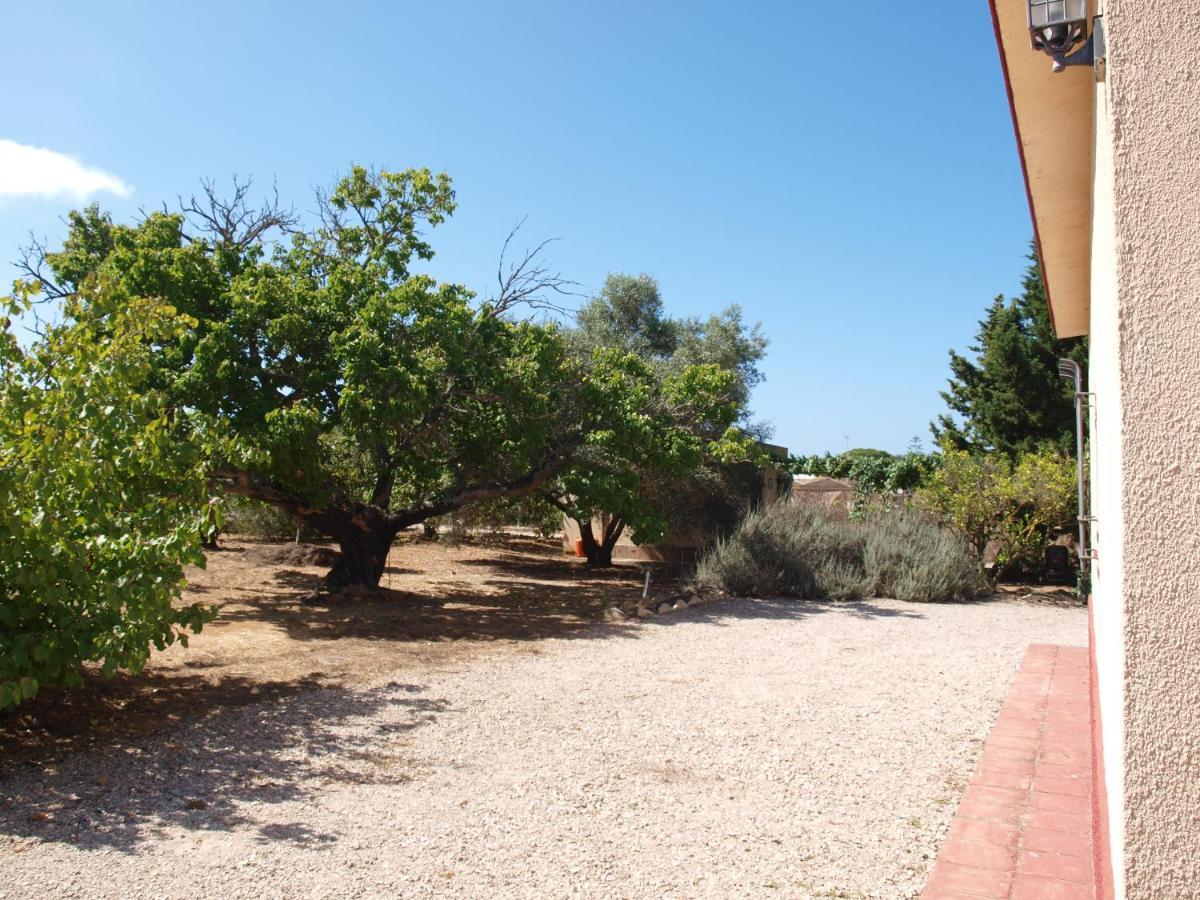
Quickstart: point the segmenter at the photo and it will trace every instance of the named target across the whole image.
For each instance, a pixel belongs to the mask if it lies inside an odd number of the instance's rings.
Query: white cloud
[[[83,200],[96,193],[107,192],[123,197],[129,196],[133,189],[117,177],[101,170],[85,166],[70,156],[50,150],[31,146],[0,138],[0,197],[13,196],[64,197],[76,200]]]

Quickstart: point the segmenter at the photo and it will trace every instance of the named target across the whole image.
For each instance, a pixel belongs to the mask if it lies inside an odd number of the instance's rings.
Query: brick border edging
[[[1114,884],[1111,851],[1107,792],[1103,746],[1102,711],[1100,702],[1094,619],[1094,597],[1088,596],[1090,666],[1089,689],[1090,694],[1092,741],[1092,761],[1093,869],[1095,880],[1095,893],[1097,900],[1114,900]]]
[[[1088,649],[1039,644],[1030,645],[984,747],[982,758],[964,794],[922,897],[926,900],[943,900],[986,897],[1019,900],[1092,900],[1095,896],[1092,838],[1092,726]]]

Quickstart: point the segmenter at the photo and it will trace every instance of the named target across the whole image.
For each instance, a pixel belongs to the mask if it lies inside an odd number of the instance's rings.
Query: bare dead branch
[[[522,219],[512,228],[504,241],[497,269],[498,294],[488,300],[491,316],[501,316],[520,306],[565,315],[571,314],[571,309],[564,304],[556,302],[556,297],[578,297],[583,295],[576,290],[579,284],[566,278],[559,272],[551,270],[543,261],[545,248],[559,239],[548,239],[525,251],[519,261],[509,262],[509,252],[514,240],[528,217]]]
[[[41,296],[33,302],[43,303],[62,299],[74,293],[74,286],[58,283],[51,271],[47,260],[48,252],[46,240],[37,238],[32,232],[28,232],[29,243],[19,251],[21,255],[13,264],[25,279],[37,281],[41,286]]]
[[[252,206],[248,199],[254,181],[248,178],[244,180],[235,175],[232,180],[233,194],[227,198],[221,196],[213,179],[201,180],[201,196],[192,195],[186,202],[181,195],[178,199],[181,211],[192,225],[220,245],[240,249],[249,247],[273,230],[285,234],[294,232],[300,219],[293,208],[281,206],[277,185],[273,184],[271,195],[259,206]]]

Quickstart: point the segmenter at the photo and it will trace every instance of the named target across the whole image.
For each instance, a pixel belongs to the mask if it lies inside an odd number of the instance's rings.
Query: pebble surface
[[[643,621],[599,625],[568,638],[522,642],[451,671],[410,669],[363,688],[318,688],[283,701],[214,712],[170,733],[104,752],[79,753],[44,771],[24,770],[0,782],[0,897],[802,897],[917,897],[1009,683],[1029,643],[1085,644],[1086,610],[1010,602],[923,606],[884,601],[840,605],[769,601],[732,601]]]

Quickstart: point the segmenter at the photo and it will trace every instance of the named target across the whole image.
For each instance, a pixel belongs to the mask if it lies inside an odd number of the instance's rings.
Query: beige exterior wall
[[[1117,301],[1116,333],[1119,397],[1106,408],[1120,410],[1120,500],[1106,499],[1122,519],[1119,572],[1123,587],[1123,820],[1112,822],[1115,858],[1123,860],[1125,895],[1132,898],[1200,897],[1200,286],[1200,21],[1195,3],[1160,3],[1147,0],[1108,0],[1105,16],[1108,38],[1108,81],[1101,98],[1110,121]],[[1115,698],[1110,654],[1116,643],[1106,622],[1106,693],[1101,705],[1106,727]],[[1102,567],[1112,549],[1114,530],[1109,509],[1097,526]],[[1114,424],[1101,404],[1096,457],[1112,445]],[[1110,615],[1115,594],[1106,597]]]
[[[1099,557],[1092,565],[1093,650],[1101,705],[1102,746],[1112,868],[1115,896],[1122,896],[1123,876],[1121,849],[1124,845],[1123,760],[1124,733],[1124,594],[1121,425],[1122,412],[1119,355],[1119,316],[1117,283],[1115,197],[1111,128],[1103,83],[1096,88],[1090,327],[1090,360],[1087,389],[1092,395],[1090,406],[1090,435],[1091,513],[1097,520],[1091,528],[1091,544]]]

